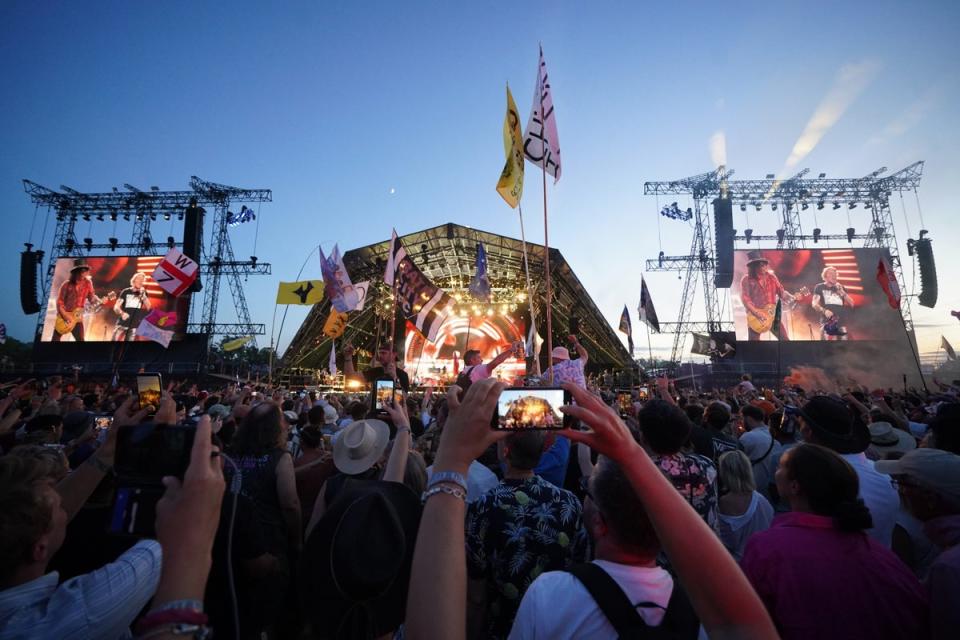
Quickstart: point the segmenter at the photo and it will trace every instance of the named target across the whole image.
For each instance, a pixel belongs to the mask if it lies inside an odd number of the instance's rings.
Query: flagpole
[[[522,205],[518,204],[518,209],[520,222],[522,247],[525,273],[527,286],[527,298],[529,301],[529,308],[531,320],[531,324],[535,324],[535,318],[534,293],[531,282],[530,277],[527,253],[527,249],[522,211]],[[533,348],[533,374],[540,375],[539,356],[536,352],[536,338],[535,336]]]
[[[271,333],[270,348],[268,370],[268,384],[272,385],[272,377],[274,346],[274,332],[277,310],[279,305],[275,304],[271,326]]]
[[[650,363],[650,367],[653,368],[654,363],[652,353],[652,349],[650,335],[650,327],[648,323],[644,320],[644,324],[646,328],[647,339],[648,345],[648,355]]]
[[[546,287],[546,323],[548,359],[549,384],[553,386],[553,368],[552,325],[552,290],[549,254],[547,194],[545,164],[547,147],[545,139],[542,145],[542,155],[541,162],[544,212],[544,245],[545,249],[544,258],[545,281]],[[541,85],[542,81],[538,83],[540,98],[540,113],[545,128],[546,125],[543,110],[543,90]]]
[[[317,245],[308,255],[305,259],[296,276],[296,280],[299,281],[303,271],[314,252],[320,250],[320,245]],[[282,332],[288,310],[290,305],[285,305],[285,310],[281,320],[281,325],[276,337],[276,344],[279,345],[280,335]],[[274,345],[273,334],[273,325],[271,328],[271,350],[269,368],[270,366],[270,379],[272,382],[273,343]],[[275,323],[275,318],[278,305],[275,304],[274,321]]]
[[[898,309],[898,314],[901,319],[907,341],[916,364],[922,385],[924,389],[925,393],[929,393],[925,379],[923,375],[922,369],[918,354],[910,337],[906,324],[906,322],[902,314]]]

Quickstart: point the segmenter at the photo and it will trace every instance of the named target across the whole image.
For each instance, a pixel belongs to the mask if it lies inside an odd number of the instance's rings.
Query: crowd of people
[[[648,398],[635,394],[629,408],[584,375],[587,352],[574,341],[575,358],[558,346],[556,379],[574,400],[562,409],[573,425],[560,430],[497,430],[490,426],[504,384],[496,379],[496,366],[471,355],[469,374],[445,391],[413,389],[389,346],[379,349],[371,365],[358,372],[347,349],[348,374],[369,381],[391,377],[404,395],[376,410],[368,393],[327,393],[262,384],[201,384],[185,380],[169,381],[157,407],[140,406],[132,385],[55,377],[7,383],[0,396],[0,638],[610,638],[652,635],[668,638],[955,638],[960,631],[960,385],[942,385],[934,392],[850,387],[841,389],[759,388],[747,377],[729,389],[683,391],[662,377]],[[141,434],[184,428],[192,435],[174,455],[157,451],[155,463],[170,465],[152,504],[146,480],[130,491],[129,452]],[[133,533],[134,518],[152,524],[149,534]],[[549,386],[550,372],[525,384]],[[129,499],[145,512],[133,517]]]

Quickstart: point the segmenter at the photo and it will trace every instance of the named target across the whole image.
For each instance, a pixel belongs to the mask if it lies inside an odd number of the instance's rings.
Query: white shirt
[[[769,501],[758,492],[754,491],[749,505],[744,513],[740,515],[727,515],[719,512],[718,529],[718,534],[724,545],[738,562],[742,557],[745,546],[749,537],[754,533],[765,530],[769,527],[774,516],[774,511]]]
[[[512,640],[524,640],[538,638],[554,640],[564,638],[616,639],[618,635],[584,585],[570,573],[563,571],[550,571],[536,578],[524,594],[509,637]],[[648,626],[656,626],[661,623],[673,589],[673,579],[664,569],[657,567],[639,567],[600,560],[595,560],[617,583],[632,603],[651,602],[660,607],[641,607],[636,609]]]
[[[874,467],[874,462],[867,459],[864,453],[856,454],[840,454],[853,468],[858,475],[860,487],[860,496],[868,508],[873,519],[874,527],[866,532],[889,549],[892,544],[892,534],[900,506],[900,502],[898,493],[891,483],[890,476],[877,472]]]
[[[741,435],[740,440],[746,454],[751,459],[755,483],[758,491],[764,496],[768,496],[768,485],[774,482],[774,476],[782,450],[782,446],[772,438],[768,426],[762,424]]]

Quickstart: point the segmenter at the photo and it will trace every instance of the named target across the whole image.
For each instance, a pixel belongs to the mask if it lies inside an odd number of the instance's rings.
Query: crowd
[[[563,409],[574,425],[560,431],[491,429],[491,417],[502,389],[493,364],[470,358],[470,371],[446,392],[414,391],[389,347],[379,350],[371,366],[357,373],[348,349],[348,374],[367,379],[393,378],[405,395],[375,411],[367,393],[328,393],[256,384],[199,387],[191,381],[170,381],[157,407],[140,407],[132,386],[55,378],[10,382],[0,395],[0,638],[576,638],[658,637],[673,638],[955,638],[960,631],[960,385],[942,385],[933,393],[905,390],[757,388],[747,376],[732,389],[678,390],[665,378],[627,408],[583,374],[587,353],[574,341],[575,358],[559,347],[555,374],[574,401]],[[162,479],[162,497],[152,506],[143,487],[130,494],[119,470],[125,447],[147,429],[162,431],[175,425],[192,432],[176,471]],[[130,535],[126,499],[140,499],[152,529],[148,535]],[[548,384],[549,372],[527,384]]]

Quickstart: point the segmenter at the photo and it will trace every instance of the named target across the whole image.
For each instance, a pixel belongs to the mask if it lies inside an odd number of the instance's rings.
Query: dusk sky
[[[273,276],[249,277],[246,292],[253,321],[271,325],[277,281],[292,280],[314,247],[350,249],[387,239],[393,226],[401,235],[450,221],[519,238],[519,219],[494,190],[503,162],[504,84],[509,83],[525,124],[535,84],[538,42],[542,42],[549,70],[564,165],[560,182],[549,186],[550,237],[614,327],[625,303],[635,315],[645,259],[687,252],[692,230],[683,222],[659,219],[656,198],[643,195],[643,181],[675,179],[712,170],[722,160],[741,178],[759,178],[791,167],[835,177],[862,177],[881,167],[897,171],[918,160],[927,161],[918,196],[894,197],[894,218],[912,294],[914,262],[906,257],[905,240],[923,225],[932,236],[941,290],[935,310],[912,305],[922,352],[935,352],[942,334],[960,349],[960,323],[948,313],[960,307],[957,194],[960,161],[960,4],[954,1],[577,3],[315,2],[43,2],[6,0],[0,6],[0,206],[5,224],[0,251],[7,276],[0,316],[10,336],[31,341],[37,317],[23,315],[18,296],[19,253],[28,240],[49,248],[54,222],[39,216],[31,234],[34,211],[20,179],[94,192],[129,183],[143,189],[186,189],[191,175],[236,186],[272,188],[274,201],[259,208],[260,222],[231,230],[235,253],[273,263]],[[682,283],[675,272],[645,276],[662,320],[676,320]],[[530,164],[523,202],[529,240],[543,242],[540,175]],[[828,233],[868,229],[868,215],[861,209],[822,212],[816,223]],[[768,208],[734,213],[734,228],[773,234],[780,217]],[[130,238],[131,226],[79,223],[77,236]],[[790,155],[818,108],[826,126],[798,158]],[[292,306],[279,345],[282,352],[309,309]],[[182,235],[180,223],[155,223],[154,239]],[[672,336],[653,336],[654,350],[668,356]],[[312,256],[302,277],[320,278],[319,262]],[[634,314],[635,343],[646,352],[646,337]],[[229,309],[229,291],[224,281],[220,308]]]

